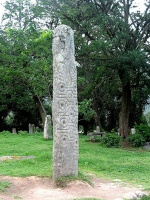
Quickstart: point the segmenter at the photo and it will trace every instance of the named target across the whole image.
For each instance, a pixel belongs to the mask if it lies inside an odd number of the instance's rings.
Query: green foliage
[[[150,196],[148,196],[144,195],[140,200],[150,200]]]
[[[29,0],[8,0],[10,1],[6,1],[5,6],[5,12],[3,16],[3,21],[5,21],[5,24],[10,27],[10,26],[14,28],[21,28],[24,30],[31,30],[38,26],[38,20],[35,20],[37,16],[37,15],[34,4]]]
[[[25,135],[29,134],[28,131],[18,131],[18,134]]]
[[[0,135],[8,136],[8,138],[11,133],[8,131],[2,131],[1,133],[0,131]]]
[[[102,139],[102,143],[107,147],[119,147],[119,145],[120,147],[121,137],[114,133],[105,133],[107,134],[103,135]]]
[[[133,147],[141,147],[145,144],[145,140],[143,136],[141,134],[135,133],[137,134],[131,135],[128,137],[128,140]]]
[[[28,0],[23,1],[21,0],[14,0],[6,3],[6,8],[4,17],[5,25],[4,24],[5,29],[0,31],[1,55],[2,60],[0,66],[0,83],[1,81],[0,91],[1,95],[0,100],[1,107],[0,110],[4,111],[1,113],[0,131],[10,127],[10,125],[20,126],[22,123],[23,128],[27,130],[27,127],[30,122],[39,125],[40,121],[40,114],[37,107],[37,103],[35,99],[37,95],[41,98],[41,101],[47,98],[49,103],[52,95],[52,50],[51,46],[52,40],[52,32],[49,30],[40,30],[37,24],[37,20],[35,14],[33,11],[33,4]],[[6,118],[10,111],[14,112],[15,116],[13,123],[12,122],[12,118],[9,116]],[[28,19],[31,17],[30,14],[32,15],[32,19]],[[49,111],[51,108],[49,105]],[[12,20],[12,23],[9,22]],[[10,11],[14,10],[14,12]]]
[[[91,117],[92,119],[95,113],[93,109],[92,108],[92,100],[91,99],[87,100],[88,99],[83,99],[83,100],[81,103],[80,101],[78,105],[79,113],[82,117],[83,116],[84,119],[88,121],[90,121]]]
[[[7,188],[11,185],[11,183],[7,181],[0,181],[0,192],[5,192]]]
[[[14,120],[14,113],[11,111],[10,111],[5,119],[7,125],[12,125]]]
[[[141,134],[144,138],[146,142],[150,142],[150,126],[149,126],[146,124],[139,124],[141,125],[137,125],[135,126],[136,132],[136,133]]]
[[[24,109],[34,114],[33,108],[35,107],[34,96],[39,95],[42,100],[48,97],[51,99],[52,95],[52,54],[51,50],[52,36],[52,31],[47,31],[56,27],[59,23],[63,23],[72,27],[75,32],[76,60],[81,64],[78,70],[78,84],[79,112],[83,115],[84,119],[89,121],[94,113],[97,118],[97,124],[102,124],[102,127],[109,131],[117,126],[120,107],[125,104],[120,104],[123,89],[121,85],[126,85],[127,81],[132,87],[132,99],[131,114],[132,112],[131,126],[138,121],[141,116],[143,108],[149,95],[149,53],[148,42],[149,32],[148,24],[149,16],[146,10],[142,15],[140,12],[133,12],[132,8],[134,1],[116,1],[98,1],[81,1],[63,0],[59,1],[55,0],[39,0],[34,4],[29,0],[8,0],[5,4],[5,12],[3,18],[4,24],[4,30],[0,30],[0,47],[1,51],[0,78],[0,91],[1,95],[0,100],[0,110],[7,111],[7,107],[16,110],[19,108]],[[47,26],[48,30],[42,30]]]
[[[148,25],[149,16],[146,10],[143,14],[130,8],[134,7],[134,1],[82,1],[62,0],[59,2],[56,0],[38,0],[45,12],[49,13],[52,19],[59,19],[61,23],[71,26],[75,32],[76,57],[80,64],[80,68],[78,69],[79,79],[79,98],[84,99],[93,99],[93,108],[96,113],[98,120],[98,124],[109,128],[109,131],[117,125],[118,121],[120,108],[122,107],[122,111],[131,110],[132,114],[132,119],[119,120],[122,121],[129,121],[133,127],[135,121],[138,121],[141,117],[143,108],[148,98],[149,92],[149,50],[148,46],[149,30]],[[132,96],[128,95],[126,100],[123,98],[132,91]],[[128,130],[128,126],[119,131],[125,130]],[[120,106],[120,100],[124,101]],[[129,113],[125,113],[125,117],[127,117]],[[131,100],[132,101],[132,105],[130,110]],[[130,86],[127,88],[127,84]]]

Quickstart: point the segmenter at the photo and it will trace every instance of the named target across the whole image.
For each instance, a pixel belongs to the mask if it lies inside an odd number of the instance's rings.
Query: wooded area
[[[78,0],[74,1],[70,0],[37,0],[35,5],[29,0],[8,0],[5,5],[5,11],[0,30],[0,83],[0,131],[16,127],[22,130],[28,130],[28,123],[32,123],[41,128],[47,114],[51,115],[52,87],[52,30],[59,24],[64,24],[68,25],[74,30],[75,35],[76,60],[78,63],[78,90],[79,112],[79,125],[83,125],[85,133],[93,126],[100,126],[102,130],[110,131],[113,129],[117,130],[119,128],[120,135],[125,138],[129,135],[129,128],[133,127],[135,123],[140,124],[145,106],[148,101],[150,93],[150,24],[150,5],[147,1],[144,13],[142,13],[134,7],[134,0]]]

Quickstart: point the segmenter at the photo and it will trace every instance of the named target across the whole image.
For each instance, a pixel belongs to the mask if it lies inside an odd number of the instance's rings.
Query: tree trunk
[[[45,120],[47,115],[45,109],[42,104],[41,100],[40,100],[39,96],[35,96],[37,97],[34,97],[36,101],[37,106],[39,110],[42,121],[42,125],[44,129]]]
[[[102,129],[101,118],[101,112],[99,104],[98,106],[99,102],[99,98],[98,100],[97,95],[94,91],[93,93],[93,108],[95,112],[94,119],[95,117],[95,122],[96,126],[97,126],[101,127],[99,128]]]
[[[123,138],[127,138],[129,134],[129,115],[130,111],[131,99],[131,93],[130,82],[128,81],[124,86],[122,83],[122,95],[121,110],[119,116],[119,133]]]

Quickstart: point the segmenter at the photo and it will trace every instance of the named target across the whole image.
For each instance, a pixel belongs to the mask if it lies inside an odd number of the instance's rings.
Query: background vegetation
[[[150,25],[149,18],[150,14],[149,11],[150,5],[146,0],[145,10],[142,14],[139,9],[135,7],[135,1],[131,0],[124,1],[120,0],[97,0],[93,1],[89,0],[81,0],[77,1],[67,0],[44,0],[46,1],[38,0],[34,4],[29,0],[8,0],[5,5],[5,11],[1,25],[0,32],[0,51],[1,55],[0,60],[0,95],[0,130],[10,130],[13,126],[20,130],[28,130],[28,123],[33,123],[42,129],[46,113],[51,115],[52,87],[52,54],[51,50],[52,36],[52,30],[58,25],[62,23],[71,26],[75,33],[76,60],[79,62],[78,73],[78,83],[79,115],[79,124],[84,126],[84,134],[92,127],[98,125],[103,129],[107,131],[116,130],[119,128],[120,135],[125,138],[129,136],[129,128],[133,127],[135,123],[140,124],[145,106],[148,102],[150,91],[150,87],[149,76],[150,78],[149,35]],[[8,122],[8,116],[13,113],[13,120]]]

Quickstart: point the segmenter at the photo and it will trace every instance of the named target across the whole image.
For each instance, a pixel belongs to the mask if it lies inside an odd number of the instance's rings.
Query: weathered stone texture
[[[31,133],[31,134],[35,132],[35,125],[34,124],[30,124],[29,122],[29,133]]]
[[[53,175],[55,181],[58,178],[63,176],[74,175],[78,175],[78,116],[77,93],[77,75],[75,58],[74,53],[74,35],[73,30],[69,27],[65,25],[60,25],[54,30],[53,35],[53,44],[52,48],[53,52],[53,107],[52,111],[53,119],[53,135],[54,139],[53,150]]]
[[[49,115],[47,115],[45,119],[44,130],[44,139],[48,139],[46,140],[50,139],[50,132],[51,120],[51,116]]]

